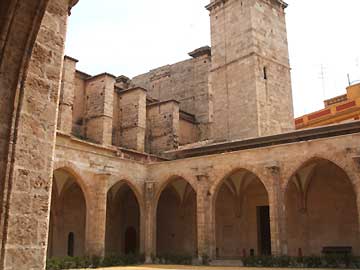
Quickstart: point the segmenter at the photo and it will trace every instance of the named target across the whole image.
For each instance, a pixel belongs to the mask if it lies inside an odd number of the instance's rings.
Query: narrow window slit
[[[264,78],[263,76],[264,80],[266,80],[268,79],[267,73],[267,69],[265,66],[263,69],[263,74]]]

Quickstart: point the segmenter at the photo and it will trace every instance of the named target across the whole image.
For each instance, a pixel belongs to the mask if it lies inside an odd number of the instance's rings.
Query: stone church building
[[[93,76],[76,69],[77,60],[64,55],[67,19],[76,0],[1,0],[0,5],[0,220],[0,270],[44,269],[46,257],[143,253],[149,263],[153,256],[168,253],[214,259],[235,259],[253,255],[320,255],[326,248],[349,249],[355,255],[360,255],[359,222],[360,198],[360,122],[356,121],[295,131],[285,16],[286,3],[281,0],[212,0],[207,7],[211,20],[211,47],[203,47],[190,52],[188,60],[155,69],[131,79],[106,73]],[[339,106],[347,106],[345,99]]]

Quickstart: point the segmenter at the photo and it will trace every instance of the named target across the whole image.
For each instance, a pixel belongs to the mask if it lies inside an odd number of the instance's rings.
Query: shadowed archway
[[[197,252],[197,237],[196,216],[197,212],[196,201],[196,192],[184,178],[176,177],[171,180],[161,192],[158,202],[157,207],[156,223],[157,225],[156,233],[157,237],[156,241],[157,245],[157,255],[171,254],[172,255],[188,255],[195,256]]]
[[[140,209],[138,200],[134,191],[127,183],[122,181],[116,184],[108,191],[107,200],[106,235],[106,255],[138,254],[140,249]]]
[[[218,186],[214,196],[215,204],[215,213],[216,257],[224,259],[234,259],[252,255],[271,255],[270,219],[268,194],[264,185],[254,173],[244,169],[239,169],[228,175]]]
[[[76,178],[64,169],[57,169],[54,173],[52,194],[50,216],[50,220],[47,257],[85,256],[85,241],[86,219],[86,201],[83,191],[78,183]]]
[[[344,170],[329,160],[317,158],[308,161],[295,172],[288,183],[285,196],[286,214],[286,223],[288,247],[289,255],[295,256],[300,255],[320,255],[325,247],[336,247],[340,248],[351,247],[353,254],[358,255],[360,251],[358,215],[356,196],[352,183]]]

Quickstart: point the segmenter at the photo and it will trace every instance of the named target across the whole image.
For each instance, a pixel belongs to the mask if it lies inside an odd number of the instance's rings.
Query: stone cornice
[[[212,11],[215,8],[226,3],[229,0],[215,0],[205,7],[208,11]]]
[[[230,0],[215,0],[205,7],[207,10],[211,12],[213,9],[219,6],[223,5]],[[284,9],[288,7],[288,4],[286,3],[282,0],[269,0],[272,1],[276,2],[281,5],[280,6]],[[264,1],[266,0],[261,0]]]
[[[71,11],[72,7],[73,7],[80,1],[78,0],[69,0],[68,12],[70,16],[71,15]]]
[[[311,141],[321,139],[328,139],[340,136],[354,136],[354,134],[360,134],[360,121],[355,121],[353,122],[333,125],[294,131],[286,133],[261,137],[252,138],[243,140],[232,141],[228,142],[224,141],[203,146],[199,146],[187,149],[174,150],[168,151],[164,154],[170,159],[181,159],[209,155],[231,152],[268,147],[273,147],[293,143]],[[356,156],[352,159],[356,162],[357,160]],[[360,164],[359,169],[360,171]]]

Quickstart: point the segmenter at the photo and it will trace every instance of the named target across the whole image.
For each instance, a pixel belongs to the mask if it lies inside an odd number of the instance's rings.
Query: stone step
[[[220,260],[220,259],[218,260],[214,260],[210,262],[210,265],[213,266],[228,266],[243,267],[244,265],[242,260],[238,259],[234,260],[234,259],[225,260],[227,259]]]

